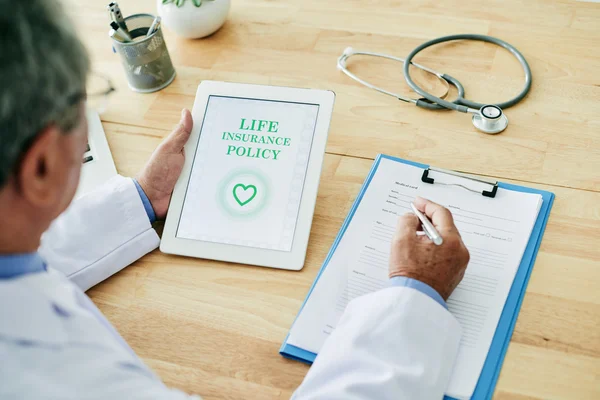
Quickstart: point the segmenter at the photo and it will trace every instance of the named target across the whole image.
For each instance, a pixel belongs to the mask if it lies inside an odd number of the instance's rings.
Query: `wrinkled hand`
[[[180,175],[185,161],[184,146],[187,142],[190,136],[193,125],[193,121],[190,112],[186,109],[182,109],[181,118],[179,123],[169,135],[156,149],[148,162],[138,176],[137,180],[150,201],[156,215],[157,219],[164,219],[166,215],[172,193],[175,185]]]
[[[470,256],[454,223],[452,215],[449,210],[428,200],[417,198],[414,203],[418,210],[424,213],[430,220],[443,238],[443,245],[437,246],[426,236],[417,236],[416,232],[421,229],[421,225],[417,216],[411,213],[405,215],[399,218],[397,229],[392,244],[389,269],[389,277],[403,276],[424,282],[434,289],[446,300],[463,278]]]

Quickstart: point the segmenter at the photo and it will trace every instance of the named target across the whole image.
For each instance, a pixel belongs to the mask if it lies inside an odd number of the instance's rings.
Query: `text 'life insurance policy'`
[[[457,186],[438,184],[427,184],[420,181],[424,169],[386,159],[382,159],[347,229],[290,332],[287,343],[317,354],[325,340],[335,328],[349,301],[359,296],[388,286],[388,265],[391,242],[399,216],[411,211],[410,204],[418,195],[445,206],[452,212],[456,225],[471,256],[464,278],[447,302],[448,309],[462,325],[462,337],[456,364],[446,395],[457,398],[470,398],[477,383],[511,286],[527,244],[542,203],[541,195],[499,189],[495,198],[489,198]]]

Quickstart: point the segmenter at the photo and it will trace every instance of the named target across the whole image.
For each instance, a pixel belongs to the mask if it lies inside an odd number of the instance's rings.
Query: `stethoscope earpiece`
[[[348,58],[355,54],[353,48],[351,47],[347,47],[339,58],[338,57],[337,67],[339,70],[344,71],[347,67],[347,66],[346,62]]]
[[[343,52],[343,54],[345,57],[349,57],[353,55],[354,55],[354,50],[351,46],[347,47],[346,48]]]
[[[508,124],[508,119],[499,106],[491,105],[484,105],[477,112],[473,113],[472,120],[473,125],[479,130],[488,134],[496,134],[505,130]]]

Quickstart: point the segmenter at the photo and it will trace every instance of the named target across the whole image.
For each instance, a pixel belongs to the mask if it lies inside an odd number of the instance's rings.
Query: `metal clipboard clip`
[[[421,182],[432,184],[436,183],[444,185],[457,186],[473,192],[478,193],[486,197],[495,198],[498,188],[498,182],[477,177],[467,174],[455,171],[443,169],[439,168],[430,167],[425,169],[421,178]],[[436,177],[435,179],[429,175],[433,172],[435,176],[440,174],[447,175],[443,181]],[[470,181],[469,186],[465,185],[461,180],[466,180]]]

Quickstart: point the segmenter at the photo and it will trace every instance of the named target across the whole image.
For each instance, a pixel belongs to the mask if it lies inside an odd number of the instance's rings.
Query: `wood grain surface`
[[[308,366],[279,357],[279,348],[377,153],[382,153],[552,191],[556,199],[494,396],[498,399],[599,399],[600,395],[600,4],[565,1],[495,1],[491,2],[371,0],[233,0],[228,22],[216,34],[201,40],[184,40],[165,29],[166,40],[178,77],[168,88],[154,94],[139,94],[129,91],[118,56],[111,51],[105,0],[69,1],[69,10],[93,58],[94,69],[110,76],[117,88],[102,119],[119,173],[134,176],[178,119],[181,107],[192,108],[197,85],[204,79],[330,89],[337,95],[305,267],[301,272],[280,271],[162,254],[157,250],[90,290],[91,297],[138,353],[168,384],[213,399],[288,399],[305,374]],[[526,56],[533,72],[533,88],[524,102],[506,111],[511,124],[503,134],[492,136],[477,133],[464,113],[425,111],[359,86],[336,69],[336,60],[346,46],[403,56],[420,43],[435,37],[455,33],[487,33],[512,43]],[[501,101],[517,94],[524,81],[519,65],[506,51],[484,43],[458,42],[436,46],[422,53],[414,60],[460,79],[469,98],[484,102]],[[398,64],[356,58],[350,65],[357,74],[410,96]],[[157,13],[153,0],[122,0],[118,1],[125,15],[142,12]]]

